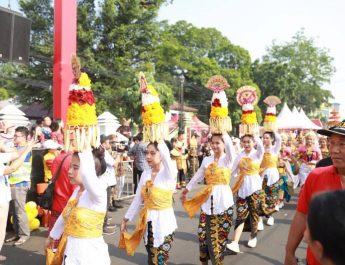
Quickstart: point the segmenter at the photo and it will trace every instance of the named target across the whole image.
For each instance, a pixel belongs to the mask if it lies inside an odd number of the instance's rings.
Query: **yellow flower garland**
[[[143,106],[144,111],[142,113],[142,117],[144,125],[148,125],[157,124],[164,122],[165,118],[163,109],[159,103],[160,102],[156,102],[154,103],[149,105]]]
[[[81,87],[90,88],[91,86],[91,81],[86,73],[81,73],[81,75],[79,79],[79,84]]]
[[[257,113],[254,112],[250,113],[242,114],[241,119],[242,123],[245,124],[253,124],[257,122],[256,114]]]
[[[276,122],[277,121],[277,117],[275,116],[270,115],[266,115],[264,121],[265,122]]]
[[[216,107],[212,106],[211,109],[210,117],[215,118],[217,117],[224,118],[228,116],[228,108],[220,107]]]
[[[92,125],[97,124],[97,120],[95,104],[91,105],[87,104],[80,105],[76,103],[72,103],[68,108],[67,113],[67,119],[66,124],[70,126],[88,126]]]

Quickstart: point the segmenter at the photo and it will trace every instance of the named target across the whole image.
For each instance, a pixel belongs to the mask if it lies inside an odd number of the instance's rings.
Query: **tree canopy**
[[[163,107],[167,110],[171,103],[180,96],[180,76],[184,77],[184,93],[185,103],[200,110],[198,114],[202,120],[207,121],[210,109],[211,92],[204,87],[211,75],[220,74],[227,79],[231,87],[226,90],[229,102],[229,112],[235,128],[240,121],[241,110],[236,101],[236,90],[243,85],[251,85],[257,87],[261,102],[267,95],[275,95],[288,102],[302,107],[308,112],[313,111],[331,96],[330,92],[322,89],[323,84],[329,81],[334,71],[332,60],[327,50],[316,47],[313,39],[307,38],[302,31],[297,33],[291,41],[280,45],[274,42],[261,61],[252,62],[248,51],[244,48],[234,44],[220,32],[213,28],[199,28],[185,21],[180,21],[170,25],[167,21],[157,21],[157,15],[160,7],[171,2],[170,0],[158,0],[149,5],[139,0],[78,0],[77,48],[83,69],[90,75],[96,99],[98,113],[109,110],[119,117],[131,117],[135,122],[140,122],[140,97],[137,78],[139,71],[146,72],[149,80],[159,92]],[[39,102],[52,106],[53,18],[53,0],[19,0],[21,11],[32,20],[32,36],[29,66],[9,64],[0,64],[1,71],[6,78],[0,85],[9,93],[0,92],[2,97],[17,95],[22,103]],[[259,121],[261,121],[261,110],[256,108]]]
[[[306,37],[302,29],[294,35],[291,41],[281,44],[274,42],[267,50],[267,54],[263,56],[262,61],[255,61],[252,66],[252,77],[255,83],[261,88],[263,98],[270,95],[276,95],[284,102],[288,102],[289,104],[301,107],[309,114],[319,108],[322,104],[327,103],[332,96],[331,92],[322,88],[325,83],[329,83],[331,77],[335,71],[333,64],[333,59],[329,54],[327,49],[317,47],[313,38]]]

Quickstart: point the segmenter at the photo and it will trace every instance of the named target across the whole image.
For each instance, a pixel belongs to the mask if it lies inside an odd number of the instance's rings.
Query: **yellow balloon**
[[[37,204],[33,201],[30,201],[26,203],[25,206],[25,211],[27,212],[31,209],[35,209],[37,208]]]
[[[32,231],[38,229],[40,225],[40,221],[36,218],[32,219],[29,223],[29,227],[31,232]]]
[[[33,208],[35,209],[31,209],[27,211],[26,212],[27,216],[29,221],[33,220],[36,216],[37,218],[38,212],[37,208]]]

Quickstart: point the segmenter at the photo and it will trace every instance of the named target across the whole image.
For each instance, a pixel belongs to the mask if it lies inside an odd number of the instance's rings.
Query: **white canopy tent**
[[[282,130],[287,129],[311,129],[316,130],[322,128],[315,124],[310,120],[302,109],[299,112],[296,106],[294,106],[292,111],[291,111],[286,103],[284,103],[284,105],[281,111],[277,117],[277,122],[278,128]]]
[[[303,130],[304,129],[311,129],[315,130],[322,129],[322,127],[318,126],[309,119],[302,108],[301,109],[299,113],[299,114],[301,121]]]
[[[25,113],[18,109],[15,105],[11,104],[9,104],[2,108],[0,112],[0,121],[4,121],[14,125],[17,127],[20,126],[25,126],[25,127],[30,125],[30,121],[29,120],[25,115]]]
[[[286,129],[297,128],[295,127],[294,126],[294,120],[293,115],[287,104],[288,103],[284,103],[283,107],[278,116],[277,117],[277,125],[279,129]]]

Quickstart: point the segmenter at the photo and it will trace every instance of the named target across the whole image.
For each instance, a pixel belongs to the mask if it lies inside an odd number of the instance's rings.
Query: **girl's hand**
[[[49,235],[48,237],[45,241],[44,246],[44,250],[46,250],[53,247],[53,240],[54,242],[53,237],[52,239]]]
[[[127,225],[128,219],[123,219],[121,223],[120,229],[121,233],[123,233],[127,231]]]

